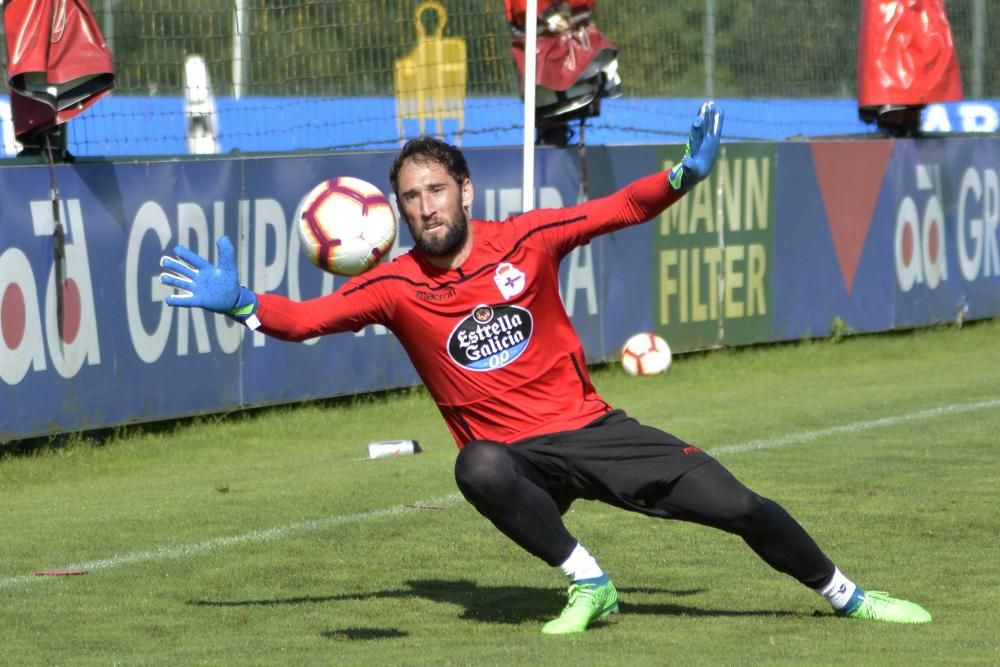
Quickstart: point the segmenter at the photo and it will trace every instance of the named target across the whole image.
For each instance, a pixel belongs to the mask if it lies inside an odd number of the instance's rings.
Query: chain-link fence
[[[189,151],[190,118],[184,105],[189,56],[199,56],[214,97],[216,150],[291,150],[304,147],[359,148],[395,146],[402,135],[415,132],[397,117],[398,95],[393,76],[401,61],[416,54],[422,41],[463,43],[464,100],[461,119],[444,122],[448,133],[466,144],[504,142],[519,127],[522,111],[503,0],[444,0],[428,3],[417,0],[90,0],[112,52],[118,84],[114,94],[96,105],[70,127],[70,146],[77,154],[172,153]],[[855,94],[857,37],[860,11],[859,0],[631,0],[627,2],[599,1],[593,18],[602,32],[619,47],[619,72],[623,81],[623,97],[608,101],[597,127],[648,138],[667,128],[675,131],[685,119],[665,117],[658,104],[674,98],[714,98],[853,101]],[[946,4],[968,99],[1000,99],[1000,71],[990,56],[1000,51],[1000,8],[994,0],[951,0]],[[832,131],[835,127],[805,125],[788,130],[787,134]],[[778,130],[761,127],[760,138],[769,138]],[[752,139],[755,133],[749,124],[742,134]],[[445,10],[424,11],[429,3]]]

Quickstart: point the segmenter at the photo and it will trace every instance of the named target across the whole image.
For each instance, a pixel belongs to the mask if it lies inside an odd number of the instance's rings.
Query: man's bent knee
[[[460,451],[455,464],[455,480],[463,494],[467,499],[487,497],[495,493],[502,493],[515,479],[509,446],[492,441],[478,440],[469,443]]]

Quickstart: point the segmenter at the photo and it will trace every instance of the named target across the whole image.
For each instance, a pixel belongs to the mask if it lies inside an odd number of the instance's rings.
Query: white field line
[[[324,530],[348,524],[363,522],[400,514],[415,509],[453,504],[461,500],[462,496],[456,493],[440,498],[366,512],[297,523],[174,547],[168,547],[63,566],[58,569],[95,571],[108,570],[126,565],[164,559],[192,556],[219,548],[274,541],[296,534]],[[922,420],[1000,407],[1000,398],[978,402],[953,404],[895,416],[853,422],[828,428],[795,433],[775,438],[750,441],[717,447],[706,451],[715,456],[740,453],[788,446],[835,435],[850,434]],[[0,578],[0,591],[49,578],[35,575],[21,575]]]
[[[1000,398],[976,402],[953,404],[906,414],[870,420],[857,421],[842,425],[821,429],[796,433],[770,439],[755,440],[742,443],[722,446],[707,451],[715,456],[786,446],[835,435],[854,434],[859,432],[902,424],[914,421],[964,413],[1000,407]]]
[[[112,569],[125,565],[150,561],[190,556],[224,547],[267,542],[285,538],[295,534],[324,530],[348,524],[363,522],[402,513],[425,506],[439,507],[456,502],[463,497],[456,493],[442,498],[350,515],[338,516],[286,525],[259,531],[252,531],[234,536],[217,538],[197,543],[172,547],[166,547],[152,550],[63,566],[57,569],[96,571]],[[49,578],[45,576],[29,575],[0,578],[0,590]]]

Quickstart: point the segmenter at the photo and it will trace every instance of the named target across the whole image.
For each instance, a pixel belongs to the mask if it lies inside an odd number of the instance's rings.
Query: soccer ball
[[[622,368],[630,375],[635,376],[656,375],[668,370],[672,362],[672,352],[667,342],[662,338],[652,333],[645,332],[636,334],[628,339],[622,349],[621,357]]]
[[[397,225],[393,210],[388,200],[379,188],[361,179],[350,177],[339,177],[324,181],[311,190],[301,202],[295,214],[295,220],[304,252],[309,259],[320,268],[338,275],[351,276],[360,274],[379,264],[389,251],[396,237]]]

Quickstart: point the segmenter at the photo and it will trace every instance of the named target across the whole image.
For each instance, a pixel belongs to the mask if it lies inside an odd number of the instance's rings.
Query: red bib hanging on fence
[[[74,118],[114,87],[114,75],[111,55],[86,0],[4,0],[4,15],[8,60],[8,81],[11,91],[11,109],[16,139],[21,140]]]
[[[942,0],[862,0],[862,8],[857,60],[858,102],[861,108],[888,105],[925,105],[929,103],[961,100],[963,96],[959,64]]]

